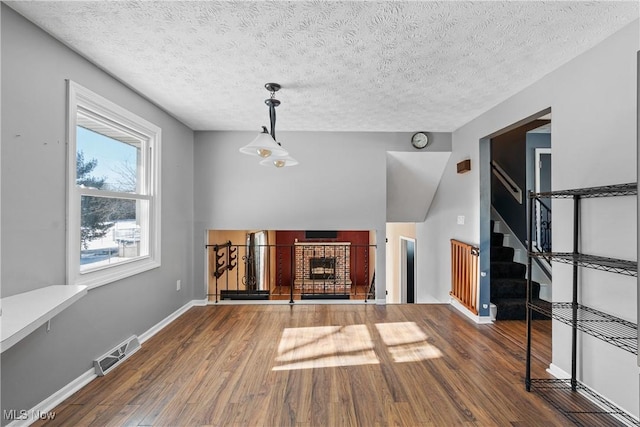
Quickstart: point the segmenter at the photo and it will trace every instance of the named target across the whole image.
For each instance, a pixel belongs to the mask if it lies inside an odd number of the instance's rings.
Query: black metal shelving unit
[[[579,244],[580,199],[587,198],[626,196],[637,195],[637,183],[624,184],[538,193],[529,193],[528,262],[527,289],[527,348],[525,385],[528,392],[534,390],[578,425],[593,425],[594,420],[607,423],[601,419],[603,415],[615,417],[633,425],[640,425],[638,421],[578,381],[576,377],[577,359],[577,330],[586,333],[633,354],[638,355],[638,338],[637,325],[631,322],[579,303],[579,268],[589,268],[619,274],[637,277],[637,261],[624,260],[580,253]],[[571,378],[566,380],[558,379],[531,379],[531,324],[533,311],[546,315],[567,325],[572,328],[572,355]],[[537,253],[532,251],[533,199],[544,198],[574,199],[573,217],[573,251]],[[534,303],[532,297],[531,275],[532,259],[538,258],[573,265],[573,277],[572,301],[547,303],[543,301]],[[572,403],[571,392],[579,392],[596,404],[592,410],[577,409]]]
[[[551,405],[561,412],[576,425],[589,427],[593,426],[604,427],[609,426],[618,427],[622,424],[619,420],[631,425],[637,425],[637,421],[632,417],[591,389],[578,382],[574,391],[570,380],[558,379],[531,379],[531,388]],[[586,397],[589,402],[577,402],[572,392],[576,391]]]
[[[573,264],[578,266],[632,276],[637,276],[637,262],[631,261],[578,253],[554,252],[546,253],[532,253],[531,256],[537,258],[551,259],[557,262],[569,264]]]

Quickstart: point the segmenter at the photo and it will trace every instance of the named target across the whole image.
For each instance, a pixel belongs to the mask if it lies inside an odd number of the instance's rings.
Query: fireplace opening
[[[309,258],[310,276],[310,280],[322,280],[331,279],[335,278],[335,267],[336,261],[335,257],[322,257],[318,258]]]

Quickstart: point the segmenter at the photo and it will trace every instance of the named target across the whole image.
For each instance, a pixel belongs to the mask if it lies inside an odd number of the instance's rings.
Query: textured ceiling
[[[377,131],[452,131],[586,50],[638,17],[638,2],[286,2],[216,2],[123,1],[57,2],[7,2],[11,7],[196,130],[250,130],[269,123],[264,83],[274,81],[284,86],[277,96],[283,104],[278,108],[278,130]]]

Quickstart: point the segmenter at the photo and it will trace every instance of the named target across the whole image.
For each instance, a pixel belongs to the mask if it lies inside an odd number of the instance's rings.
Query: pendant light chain
[[[274,140],[278,145],[282,145],[277,141],[275,133],[276,115],[276,114],[274,102],[270,102],[269,105],[269,109],[271,128],[271,135]],[[275,92],[272,92],[271,100],[273,101],[275,98],[274,99]]]

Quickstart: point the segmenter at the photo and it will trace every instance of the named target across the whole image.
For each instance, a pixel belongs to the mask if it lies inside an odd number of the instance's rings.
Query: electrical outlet
[[[176,291],[180,291],[181,287],[181,281],[179,278],[176,283]]]
[[[457,217],[457,224],[460,225],[464,225],[465,221],[465,216],[460,215],[460,216]]]

